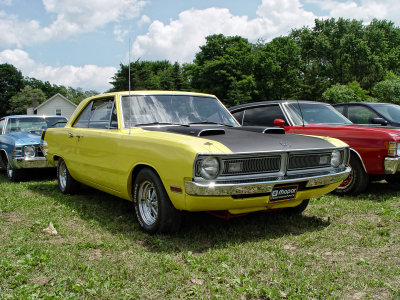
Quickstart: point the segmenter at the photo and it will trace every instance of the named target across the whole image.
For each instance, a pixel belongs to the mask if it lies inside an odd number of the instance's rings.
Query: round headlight
[[[35,155],[35,147],[31,145],[27,146],[24,146],[24,156],[30,158],[34,157]]]
[[[340,151],[338,150],[334,150],[332,151],[331,160],[331,166],[333,167],[337,167],[341,164],[342,160],[342,156]]]
[[[217,176],[219,172],[219,163],[217,159],[213,157],[207,157],[201,162],[200,167],[200,173],[203,178],[208,179],[215,179]]]

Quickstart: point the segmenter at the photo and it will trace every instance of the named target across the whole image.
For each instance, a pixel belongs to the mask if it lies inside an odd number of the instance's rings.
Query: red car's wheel
[[[360,160],[352,155],[350,162],[351,171],[349,176],[332,192],[339,195],[346,195],[344,194],[352,195],[356,195],[365,191],[368,185],[369,181],[369,176],[365,171],[363,166]]]

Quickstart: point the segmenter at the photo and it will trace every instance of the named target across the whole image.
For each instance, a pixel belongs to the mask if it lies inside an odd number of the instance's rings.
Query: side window
[[[270,106],[265,106],[253,108],[246,110],[244,116],[243,121],[243,125],[252,126],[263,126],[274,127],[274,119],[281,119],[286,120],[286,119],[279,106],[280,105],[268,105]]]
[[[360,124],[372,124],[371,120],[373,119],[371,118],[375,118],[379,117],[376,113],[372,111],[368,108],[363,106],[357,105],[352,105],[348,107],[348,117],[353,123]]]
[[[91,112],[91,109],[93,102],[90,102],[80,115],[74,124],[73,127],[82,128],[88,128],[88,124]]]
[[[3,120],[0,120],[0,136],[2,133],[5,122],[5,119],[1,119]]]
[[[243,124],[243,120],[244,110],[240,111],[233,113],[233,115],[235,118],[239,123],[239,124]]]
[[[97,99],[88,104],[88,105],[81,114],[78,118],[73,127],[84,128],[98,128],[103,129],[116,128],[115,124],[117,124],[116,119],[117,118],[114,106],[114,98],[106,98],[104,99]]]
[[[344,115],[345,107],[346,106],[342,105],[340,106],[334,106],[334,108],[342,114]]]

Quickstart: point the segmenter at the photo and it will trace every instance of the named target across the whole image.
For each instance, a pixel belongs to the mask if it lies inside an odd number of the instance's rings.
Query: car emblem
[[[291,145],[285,141],[280,141],[281,146],[285,148],[287,148],[291,147]]]

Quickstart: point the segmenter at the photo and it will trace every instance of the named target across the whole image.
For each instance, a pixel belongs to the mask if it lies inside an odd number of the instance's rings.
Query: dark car
[[[360,102],[349,102],[345,103],[332,104],[337,110],[354,123],[357,124],[377,126],[375,125],[400,127],[400,105],[389,103],[382,103]]]
[[[246,104],[230,108],[231,112],[240,123],[245,126],[275,126],[284,128],[286,132],[316,136],[324,136],[338,138],[345,142],[351,147],[350,164],[352,171],[349,176],[334,192],[340,194],[357,194],[363,192],[371,179],[384,179],[397,182],[400,169],[400,130],[395,128],[360,126],[352,123],[329,104],[313,101],[280,100],[282,101],[269,101]]]
[[[46,160],[39,146],[41,140],[40,136],[43,130],[49,127],[57,127],[64,126],[67,120],[65,117],[59,116],[22,115],[14,115],[5,117],[0,119],[0,169],[6,169],[8,178],[12,181],[18,181],[21,177],[23,169],[41,168],[52,167]]]

